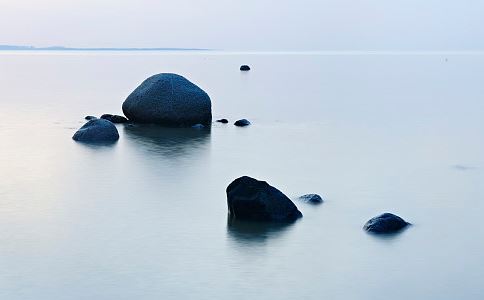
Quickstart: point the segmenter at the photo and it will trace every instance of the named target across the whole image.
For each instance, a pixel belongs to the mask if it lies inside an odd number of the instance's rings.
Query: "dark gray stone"
[[[243,220],[264,221],[287,222],[291,222],[303,216],[291,200],[279,190],[271,186],[267,182],[257,180],[248,176],[244,176],[234,180],[226,189],[228,209],[231,217]]]
[[[128,122],[128,119],[123,116],[107,114],[103,114],[101,117],[101,119],[104,119],[109,121],[113,123],[124,123]]]
[[[87,116],[83,119],[88,120],[97,119],[97,117],[93,116],[89,116],[91,115]]]
[[[313,204],[319,204],[323,202],[323,201],[322,197],[316,194],[305,194],[307,195],[300,196],[299,199],[305,202]]]
[[[247,126],[251,124],[250,121],[249,121],[246,119],[240,119],[242,120],[238,120],[233,124],[236,126],[242,127]]]
[[[251,68],[247,65],[243,65],[240,67],[240,71],[249,71],[250,69]]]
[[[400,231],[406,227],[410,224],[398,216],[390,213],[385,213],[380,215],[369,220],[363,227],[366,231],[374,233],[395,233]]]
[[[94,119],[89,121],[84,125],[76,132],[72,138],[76,141],[83,142],[97,143],[114,142],[119,139],[119,135],[117,130],[113,123],[109,121],[102,119]]]
[[[212,118],[210,97],[200,88],[182,76],[175,74],[167,73],[163,73],[149,77],[127,97],[122,106],[123,112],[129,120],[133,122],[159,124],[167,126],[182,127],[189,127],[197,124],[210,125]]]
[[[226,124],[229,122],[227,119],[220,119],[215,122],[217,122],[221,123]]]

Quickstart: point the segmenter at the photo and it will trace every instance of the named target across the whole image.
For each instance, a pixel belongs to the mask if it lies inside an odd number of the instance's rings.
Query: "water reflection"
[[[78,145],[80,145],[86,148],[95,150],[99,150],[108,149],[114,147],[117,143],[119,141],[108,141],[110,142],[105,141],[87,142],[73,141]]]
[[[374,233],[365,231],[369,237],[370,237],[376,240],[391,242],[402,238],[405,233],[409,228],[413,226],[413,224],[409,224],[409,225],[403,228],[396,232],[390,233]]]
[[[136,124],[128,124],[124,126],[123,131],[126,139],[137,144],[136,148],[141,148],[149,152],[153,152],[171,158],[185,156],[189,153],[204,149],[210,141],[210,129],[208,128],[203,129],[187,128],[171,128],[154,125]]]
[[[293,226],[295,222],[291,223],[265,222],[239,220],[228,215],[227,220],[227,231],[230,237],[237,242],[239,242],[242,244],[248,244],[252,243],[256,244],[265,242],[269,239],[279,238],[285,233]]]

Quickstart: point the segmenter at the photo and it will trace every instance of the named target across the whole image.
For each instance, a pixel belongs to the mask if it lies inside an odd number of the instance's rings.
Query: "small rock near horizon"
[[[250,69],[251,68],[247,65],[243,65],[241,66],[240,67],[240,71],[249,71]]]

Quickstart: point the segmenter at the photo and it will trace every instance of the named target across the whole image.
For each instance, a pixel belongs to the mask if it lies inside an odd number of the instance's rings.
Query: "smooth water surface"
[[[18,300],[37,299],[476,299],[484,298],[484,225],[484,158],[484,55],[455,54],[413,55],[317,54],[242,54],[182,52],[161,53],[14,53],[0,55],[0,299]],[[215,123],[210,131],[119,125],[120,141],[111,146],[90,146],[74,142],[70,137],[84,123],[83,116],[121,112],[122,101],[145,77],[162,72],[180,73],[199,85],[211,96],[214,118],[249,119],[253,125],[243,128]],[[225,188],[232,180],[244,174],[268,181],[292,198],[305,217],[290,226],[264,226],[227,220]],[[367,234],[361,228],[368,219],[385,211],[396,213],[414,225],[396,236],[379,237]],[[326,201],[319,207],[300,202],[295,198],[306,193],[320,193]],[[253,70],[244,73],[237,70],[241,64],[249,64]]]

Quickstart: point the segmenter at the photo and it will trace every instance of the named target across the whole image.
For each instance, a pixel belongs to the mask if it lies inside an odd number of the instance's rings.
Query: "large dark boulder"
[[[407,222],[400,217],[390,213],[384,213],[369,220],[363,227],[366,231],[374,233],[395,233],[400,231],[411,224]]]
[[[126,117],[118,115],[107,114],[103,114],[101,117],[101,119],[104,119],[109,121],[113,123],[124,123],[128,122],[128,119]]]
[[[84,125],[76,132],[72,138],[76,141],[83,142],[99,143],[114,142],[119,139],[119,135],[117,130],[115,126],[112,122],[102,119],[92,119]]]
[[[228,209],[231,217],[242,220],[267,221],[286,222],[290,222],[302,217],[301,213],[290,199],[280,191],[274,187],[270,186],[267,182],[257,180],[248,176],[244,176],[234,180],[226,189]]]
[[[149,77],[127,97],[122,106],[124,114],[131,122],[159,124],[167,126],[182,127],[189,127],[196,124],[210,125],[212,118],[210,97],[200,88],[182,76],[175,74],[167,73],[163,73]]]

